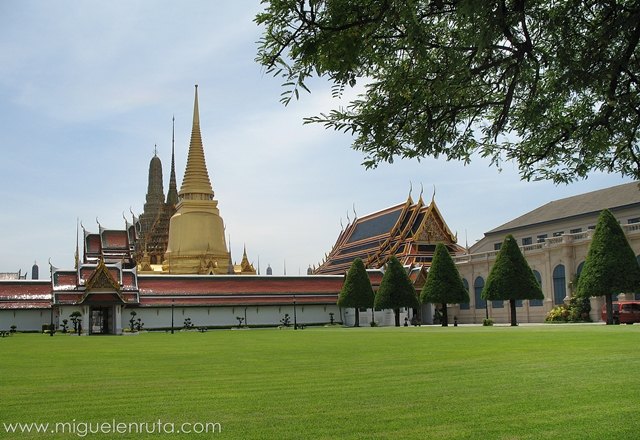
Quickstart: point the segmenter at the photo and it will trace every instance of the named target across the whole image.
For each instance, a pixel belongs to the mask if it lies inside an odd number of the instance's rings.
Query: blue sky
[[[354,204],[359,216],[405,201],[412,181],[414,200],[422,183],[427,200],[436,187],[435,199],[450,228],[458,232],[459,242],[472,244],[487,231],[548,201],[630,181],[617,175],[593,174],[586,180],[560,187],[548,182],[521,182],[514,164],[506,163],[501,172],[480,158],[468,166],[442,160],[402,161],[365,171],[361,154],[350,149],[352,137],[301,124],[303,118],[334,107],[327,83],[315,81],[311,93],[284,108],[279,102],[281,80],[267,75],[254,61],[260,30],[252,20],[261,7],[258,1],[229,2],[200,0],[170,1],[133,0],[97,1],[54,1],[7,0],[0,2],[0,152],[0,196],[4,203],[0,217],[0,271],[30,270],[34,260],[40,265],[41,278],[48,275],[48,259],[57,267],[73,267],[77,217],[91,231],[97,230],[96,217],[103,227],[121,228],[130,210],[141,214],[146,194],[148,167],[156,144],[163,163],[166,193],[169,175],[172,115],[176,118],[176,164],[179,186],[186,162],[193,105],[193,85],[198,83],[201,123],[208,170],[231,243],[233,257],[239,261],[245,243],[250,259],[264,271],[268,263],[281,275],[286,260],[287,274],[305,273],[308,266],[318,263],[332,246]]]

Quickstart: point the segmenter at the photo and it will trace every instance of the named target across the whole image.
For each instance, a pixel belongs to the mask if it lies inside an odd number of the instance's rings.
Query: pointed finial
[[[432,202],[433,203],[435,198],[436,192],[436,187],[434,183],[433,187]]]
[[[78,239],[79,231],[79,220],[77,217],[76,232],[76,246],[74,258],[75,266],[77,270],[79,266],[79,237]]]
[[[169,188],[167,194],[166,203],[174,206],[178,204],[178,196],[176,176],[175,169],[175,117],[173,114],[172,119],[172,139],[171,160],[170,179],[169,184]]]
[[[419,198],[421,199],[424,191],[424,188],[422,182],[420,183],[421,189]]]
[[[193,122],[194,126],[195,124],[199,125],[199,115],[198,94],[198,84],[195,84],[195,90],[194,111]]]
[[[203,200],[206,199],[213,199],[214,195],[206,165],[201,132],[200,127],[198,97],[197,87],[196,85],[194,101],[194,108],[192,130],[186,167],[181,188],[178,194],[182,200],[189,199]]]
[[[354,201],[353,205],[354,221],[358,218],[357,215],[355,207],[355,203]]]
[[[349,214],[348,210],[346,214],[347,220],[347,224],[349,225],[351,221],[350,222]]]
[[[412,183],[410,180],[410,186],[409,195],[409,199],[411,196],[413,187],[412,189]]]
[[[157,157],[157,144],[154,144],[154,157]]]

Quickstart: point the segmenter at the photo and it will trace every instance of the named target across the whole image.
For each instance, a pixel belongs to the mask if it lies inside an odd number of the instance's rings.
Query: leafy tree
[[[356,258],[353,262],[347,274],[337,301],[337,306],[345,308],[355,308],[355,327],[359,327],[359,308],[364,307],[368,308],[373,307],[374,293],[368,276],[364,264],[360,258]]]
[[[521,252],[514,237],[509,234],[504,240],[480,296],[485,300],[509,300],[512,326],[517,326],[516,307],[516,300],[531,299],[544,299],[544,295],[533,273]]]
[[[465,288],[459,273],[452,258],[444,244],[437,244],[427,278],[422,290],[420,298],[423,303],[442,304],[443,315],[442,316],[442,326],[448,326],[447,304],[465,303],[470,301],[468,292]]]
[[[603,210],[600,214],[577,286],[577,295],[583,297],[600,296],[604,295],[606,300],[607,324],[613,324],[612,296],[624,293],[638,292],[640,285],[640,267],[623,231],[613,214],[608,210]]]
[[[488,0],[418,0],[410,2],[379,0],[262,0],[265,9],[254,20],[263,30],[256,59],[271,74],[284,79],[282,101],[286,104],[304,90],[313,76],[326,78],[332,85],[332,95],[341,96],[346,88],[363,82],[365,90],[347,105],[305,120],[357,135],[352,147],[363,152],[365,167],[393,161],[395,157],[418,158],[432,156],[469,162],[474,155],[488,157],[498,166],[507,159],[516,161],[523,179],[550,179],[561,183],[587,176],[590,170],[602,170],[640,178],[639,138],[640,120],[640,50],[640,2],[629,0],[612,1]]]
[[[415,289],[407,273],[404,268],[395,256],[392,256],[387,263],[386,269],[374,299],[374,307],[377,309],[393,309],[395,314],[395,326],[400,326],[400,308],[405,307],[417,308],[419,304]]]

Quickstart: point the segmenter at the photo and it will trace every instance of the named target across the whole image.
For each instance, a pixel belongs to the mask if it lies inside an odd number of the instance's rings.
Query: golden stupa
[[[197,84],[196,84],[192,130],[187,163],[181,188],[178,194],[179,198],[175,213],[170,220],[168,244],[162,268],[164,273],[185,274],[224,274],[233,273],[231,258],[225,241],[224,224],[219,212],[206,165],[200,127]]]

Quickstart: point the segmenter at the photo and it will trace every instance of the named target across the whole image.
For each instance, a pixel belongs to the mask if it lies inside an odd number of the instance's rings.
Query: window
[[[564,265],[560,264],[553,269],[553,282],[554,300],[554,304],[558,305],[564,303],[564,299],[566,296],[565,273],[565,269]]]
[[[578,266],[576,272],[576,278],[580,278],[579,277],[584,267],[585,262],[583,260]]]
[[[564,231],[558,231],[553,233],[553,237],[558,237],[563,235],[564,233]]]
[[[537,243],[541,243],[545,241],[547,237],[547,234],[542,234],[537,236]]]
[[[469,310],[470,308],[470,303],[460,303],[460,310]],[[462,280],[463,284],[464,287],[467,292],[469,292],[469,284],[467,280],[463,278]]]
[[[498,251],[499,249],[500,251],[501,245],[502,243],[494,243],[494,250]]]
[[[532,299],[534,300],[529,300],[529,305],[532,307],[538,307],[543,305],[543,300],[542,300]],[[535,277],[539,285],[542,286],[540,273],[536,270],[533,270],[534,277]]]
[[[582,228],[575,228],[570,230],[570,234],[577,234],[582,232]]]
[[[532,237],[524,237],[526,238],[522,238],[522,245],[524,246],[533,244],[532,243]]]
[[[640,223],[640,217],[634,217],[636,218],[632,218],[628,219],[628,224]]]
[[[595,230],[595,225],[590,225],[592,226],[588,226],[588,230]]]
[[[478,309],[484,309],[486,306],[486,301],[481,298],[481,293],[484,287],[484,279],[479,276],[474,282],[474,286],[475,308]]]
[[[492,302],[492,308],[503,308],[504,306],[504,301],[500,300],[495,300],[493,301]]]
[[[522,307],[523,305],[523,301],[521,300],[517,300],[515,301],[516,303],[516,307]]]

